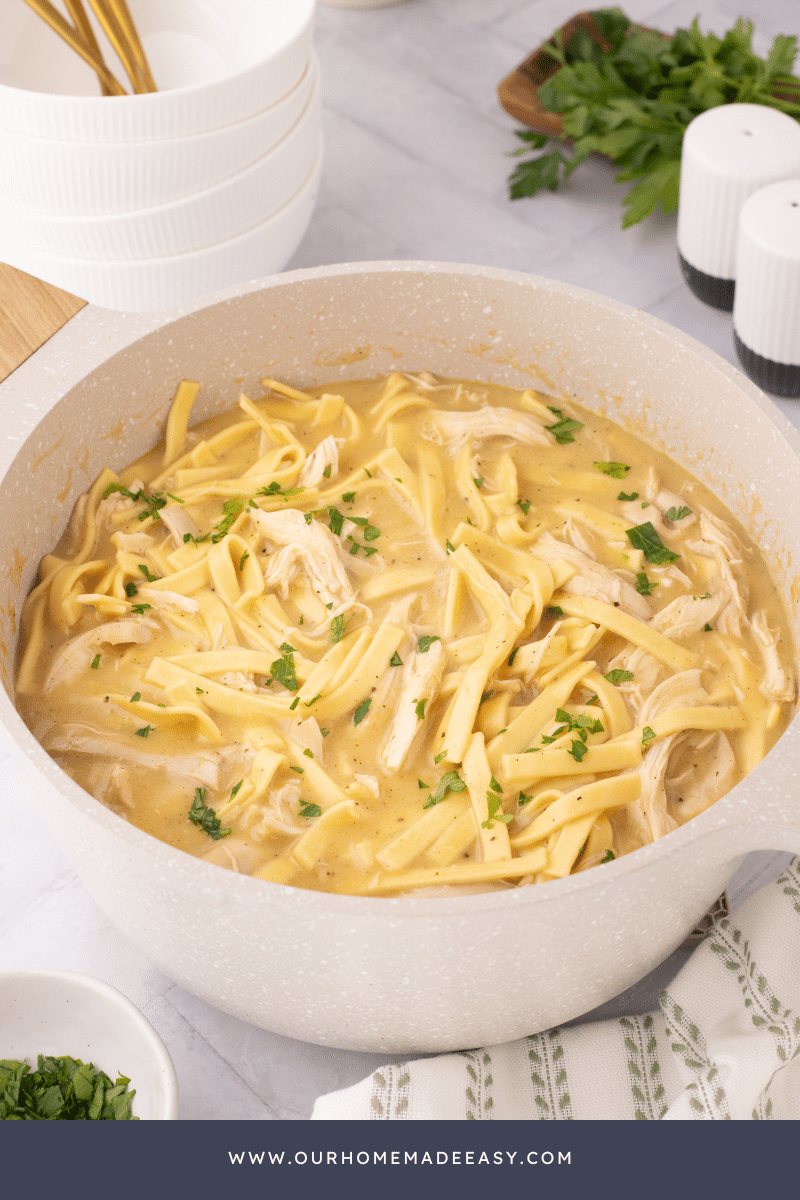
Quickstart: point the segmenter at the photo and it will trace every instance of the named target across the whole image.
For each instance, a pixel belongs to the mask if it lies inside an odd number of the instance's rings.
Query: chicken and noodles
[[[196,383],[179,385],[162,445],[118,475],[106,469],[79,502],[61,543],[43,559],[38,583],[27,601],[17,679],[17,706],[38,740],[75,781],[131,823],[185,851],[257,878],[320,890],[369,895],[503,888],[536,884],[607,863],[667,834],[706,809],[758,763],[786,726],[795,696],[794,655],[785,613],[760,553],[714,496],[679,466],[606,418],[534,391],[438,379],[423,371],[300,391],[270,379],[257,400],[242,395],[236,410],[189,428]]]

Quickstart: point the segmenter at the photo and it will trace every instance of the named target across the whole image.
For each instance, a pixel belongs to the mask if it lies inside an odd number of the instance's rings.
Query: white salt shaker
[[[799,178],[770,184],[749,197],[741,209],[736,260],[736,289],[733,313],[734,340],[741,363],[750,378],[765,390],[779,396],[800,397],[800,182]]]
[[[739,214],[747,198],[762,187],[775,181],[800,177],[800,124],[787,114],[767,106],[736,103],[711,108],[694,119],[687,128],[683,140],[677,238],[680,263],[685,280],[695,295],[706,303],[729,312],[733,307]]]

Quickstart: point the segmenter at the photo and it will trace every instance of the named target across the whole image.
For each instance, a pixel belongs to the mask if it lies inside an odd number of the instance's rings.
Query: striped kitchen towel
[[[356,1086],[318,1098],[311,1119],[446,1120],[637,1120],[800,1119],[800,860],[794,859],[777,881],[760,891],[729,917],[720,921],[660,998],[660,1011],[543,1032],[511,1043],[383,1067]]]

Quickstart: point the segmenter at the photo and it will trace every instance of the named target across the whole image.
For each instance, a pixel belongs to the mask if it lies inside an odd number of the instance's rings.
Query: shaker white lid
[[[800,176],[800,123],[781,111],[763,105],[729,104],[709,109],[691,121],[683,137],[677,238],[679,252],[691,266],[715,278],[731,280],[736,278],[736,250],[739,214],[744,203],[753,192],[774,181]]]
[[[741,209],[736,262],[736,288],[733,315],[734,328],[739,339],[750,351],[773,362],[800,366],[800,171],[797,179],[772,183],[750,196]]]

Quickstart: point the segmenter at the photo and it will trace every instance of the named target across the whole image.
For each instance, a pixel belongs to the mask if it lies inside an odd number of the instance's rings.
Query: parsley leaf
[[[486,794],[488,815],[486,820],[481,823],[481,827],[491,831],[495,821],[505,824],[509,824],[513,819],[513,814],[508,814],[500,812],[502,802],[502,798],[490,791]]]
[[[630,466],[615,461],[601,462],[595,461],[593,465],[598,470],[614,478],[623,479],[626,477],[626,473],[630,470]]]
[[[354,725],[360,724],[366,716],[372,702],[372,698],[368,698],[358,705],[354,713]]]
[[[658,582],[649,580],[645,572],[638,572],[636,576],[636,591],[642,595],[649,596],[658,584]]]
[[[431,645],[435,642],[442,639],[437,635],[422,635],[418,641],[418,649],[420,653],[427,653]]]
[[[343,636],[346,631],[347,627],[353,618],[352,614],[346,623],[343,614],[339,614],[332,619],[329,640],[329,644],[336,644],[341,641]]]
[[[604,857],[600,860],[600,864],[615,860],[615,855],[611,849],[607,849]]]
[[[484,478],[473,478],[473,482],[478,489],[482,488],[484,482],[485,482]]]
[[[151,731],[155,731],[156,727],[152,726],[149,724],[134,731],[135,735],[144,738],[146,738]]]
[[[415,707],[415,713],[418,719],[424,719],[425,713],[425,707],[428,699],[423,699],[416,702]]]
[[[423,808],[428,808],[433,806],[445,798],[448,790],[456,793],[465,790],[466,786],[464,782],[454,770],[443,775],[440,779],[436,788],[423,806]]]
[[[655,564],[672,563],[679,559],[680,555],[668,549],[661,540],[652,523],[649,521],[626,530],[626,534],[634,548],[642,550],[647,561]]]
[[[548,406],[549,409],[558,419],[553,425],[545,426],[548,431],[552,433],[556,441],[560,444],[565,444],[575,442],[574,433],[583,428],[583,424],[571,418],[565,417],[561,409]]]
[[[90,666],[91,669],[98,669],[100,664],[101,658],[101,654],[97,653],[92,660]]]
[[[506,664],[510,667],[513,666],[513,663],[519,651],[520,647],[516,647],[512,650]]]
[[[295,650],[287,643],[283,643],[279,648],[281,652],[281,657],[270,664],[270,682],[275,681],[281,684],[289,691],[296,691],[298,687],[294,659]]]
[[[639,498],[639,493],[635,492],[628,494],[621,492],[617,495],[617,500],[622,501],[633,501]]]
[[[532,502],[527,500],[523,500],[519,497],[516,502],[521,509],[524,515],[527,516]]]
[[[647,742],[648,742],[657,736],[650,726],[645,726],[643,729],[641,741],[643,746],[646,746]]]
[[[544,611],[544,616],[551,618],[557,618],[563,616],[563,609],[559,606],[549,606]]]
[[[395,651],[390,660],[390,665],[395,666],[403,666],[403,663],[399,656],[398,652]]]
[[[622,669],[616,668],[605,674],[604,677],[609,683],[616,684],[632,681],[634,677],[632,672]]]
[[[571,746],[567,751],[573,758],[576,762],[580,762],[588,751],[588,746],[582,741],[573,739]]]
[[[676,508],[673,506],[668,509],[665,515],[668,520],[675,522],[683,520],[686,516],[691,515],[692,510],[686,506]]]
[[[270,484],[265,487],[258,490],[255,495],[262,495],[268,497],[278,497],[285,500],[299,494],[305,489],[301,487],[283,489],[277,480],[273,480]]]
[[[222,829],[220,821],[213,809],[205,805],[204,800],[206,789],[198,787],[195,791],[195,795],[188,816],[190,821],[200,828],[216,841],[232,833],[230,828]]]
[[[355,501],[356,494],[355,490],[350,492],[341,494],[341,499],[346,503],[351,504]]]
[[[148,582],[153,582],[158,581],[159,577],[151,574],[147,566],[143,564],[139,564],[139,568],[145,577]]]
[[[308,820],[317,818],[322,815],[322,809],[318,804],[306,801],[301,799],[299,803],[299,815]]]

